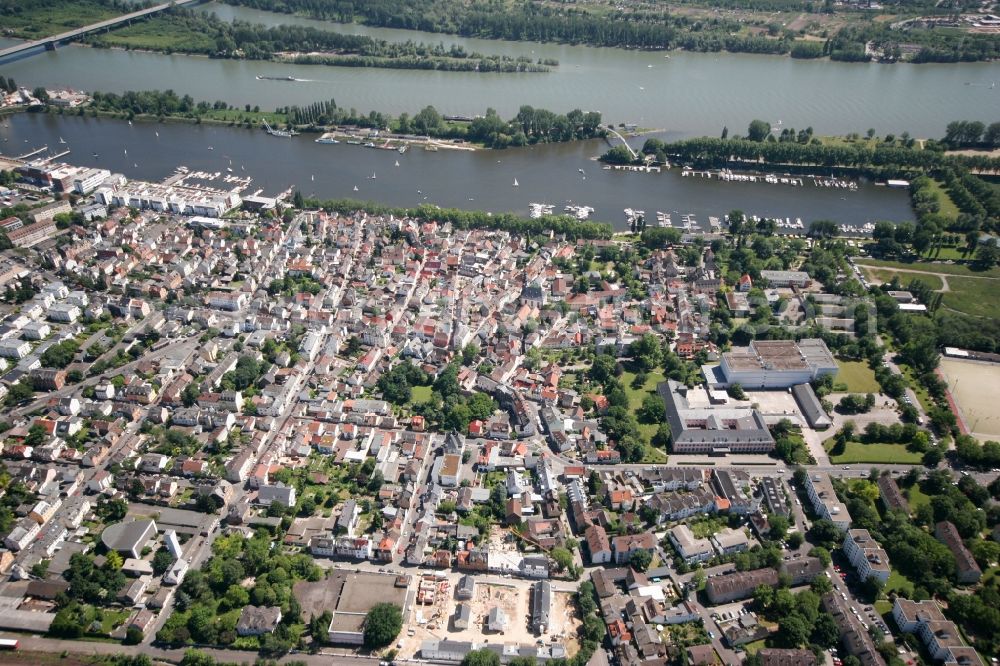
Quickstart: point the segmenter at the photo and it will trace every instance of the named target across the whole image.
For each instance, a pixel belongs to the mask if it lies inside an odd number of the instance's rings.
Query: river
[[[904,65],[856,64],[743,54],[660,53],[574,46],[468,39],[452,36],[321,22],[211,3],[202,8],[228,19],[238,18],[269,24],[295,22],[383,38],[463,45],[467,50],[559,59],[560,66],[545,74],[493,74],[315,66],[225,60],[69,46],[6,65],[1,72],[28,86],[69,87],[112,92],[142,89],[172,89],[200,100],[223,100],[240,107],[248,103],[266,109],[334,98],[340,106],[400,114],[431,104],[444,113],[472,115],[491,107],[510,118],[523,103],[564,113],[575,108],[601,111],[608,122],[631,122],[683,135],[717,135],[724,126],[739,134],[754,117],[799,129],[811,125],[817,133],[840,134],[874,128],[879,134],[909,131],[913,136],[941,137],[948,121],[958,119],[996,120],[996,109],[1000,107],[1000,88],[991,89],[987,83],[1000,79],[999,63]],[[298,83],[256,80],[257,74],[307,79]]]
[[[294,184],[308,196],[370,200],[401,206],[413,206],[423,203],[496,212],[511,211],[527,216],[529,202],[550,203],[560,212],[568,200],[597,209],[592,218],[625,228],[624,207],[646,210],[650,220],[656,210],[672,213],[678,226],[681,214],[694,214],[701,224],[732,209],[769,217],[834,220],[857,225],[880,219],[898,221],[913,220],[906,192],[865,184],[856,191],[748,183],[726,183],[682,176],[677,168],[657,175],[606,171],[593,158],[608,148],[603,140],[498,151],[427,151],[413,148],[404,154],[344,144],[333,145],[315,144],[315,134],[285,139],[270,136],[261,131],[209,125],[141,123],[45,114],[16,114],[0,130],[0,152],[14,157],[47,145],[51,152],[71,150],[62,160],[77,164],[102,166],[132,178],[159,181],[183,164],[194,170],[254,176],[253,190],[260,188],[272,195]]]

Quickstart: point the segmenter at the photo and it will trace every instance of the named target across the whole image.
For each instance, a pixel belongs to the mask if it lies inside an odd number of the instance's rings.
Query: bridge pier
[[[53,51],[56,49],[56,45],[55,41],[52,41],[45,43],[44,47],[46,51]]]

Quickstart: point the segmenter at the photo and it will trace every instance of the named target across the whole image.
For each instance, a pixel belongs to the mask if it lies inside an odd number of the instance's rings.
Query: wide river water
[[[529,202],[550,203],[560,212],[568,201],[596,208],[593,218],[625,228],[624,207],[670,213],[678,226],[681,214],[694,214],[701,224],[736,208],[761,216],[800,218],[806,223],[823,218],[856,225],[880,219],[899,221],[913,219],[906,192],[865,184],[855,191],[815,187],[722,182],[681,176],[681,170],[645,174],[603,170],[592,158],[608,148],[602,140],[497,151],[428,151],[412,149],[403,154],[345,144],[330,145],[314,143],[315,134],[276,139],[261,131],[210,125],[141,123],[43,114],[16,114],[0,130],[0,153],[17,156],[48,145],[50,153],[69,149],[63,161],[102,166],[132,178],[161,180],[181,164],[198,171],[254,176],[252,191],[261,188],[270,195],[295,184],[305,195],[325,198],[346,197],[404,206],[432,203],[445,207],[516,212],[527,216]]]
[[[812,126],[817,133],[840,134],[874,128],[879,134],[909,132],[915,136],[939,137],[949,121],[959,119],[998,120],[1000,89],[988,85],[1000,78],[1000,63],[905,65],[855,64],[739,54],[664,53],[460,38],[455,36],[336,24],[210,3],[201,7],[226,19],[239,18],[263,24],[299,23],[397,41],[408,40],[461,45],[469,51],[558,59],[560,66],[545,74],[487,74],[365,68],[345,68],[212,59],[188,56],[102,50],[71,46],[6,65],[0,71],[24,84],[68,87],[115,92],[144,89],[171,89],[210,101],[221,99],[239,106],[249,103],[265,109],[334,98],[340,106],[400,114],[431,104],[443,113],[473,115],[493,106],[503,117],[511,117],[523,103],[560,112],[577,108],[601,111],[608,122],[632,122],[685,135],[717,135],[727,124],[731,132],[743,132],[753,118],[798,128]],[[255,79],[257,74],[307,79],[296,83]]]
[[[751,119],[761,118],[783,127],[812,127],[818,133],[910,131],[914,136],[940,136],[952,119],[998,120],[1000,89],[989,85],[1000,78],[1000,65],[993,63],[953,65],[864,65],[738,54],[661,53],[487,40],[324,22],[210,3],[200,7],[230,21],[235,18],[264,24],[294,23],[400,41],[408,40],[461,45],[468,51],[558,59],[561,65],[544,74],[492,74],[290,65],[68,46],[3,66],[0,72],[29,87],[40,85],[114,92],[170,88],[199,100],[258,105],[265,109],[334,98],[340,106],[400,114],[432,104],[444,113],[472,115],[491,107],[510,118],[523,103],[562,112],[575,108],[601,111],[605,120],[663,129],[665,138],[718,134],[723,126],[742,133]],[[79,164],[100,164],[135,178],[161,179],[181,164],[197,170],[225,172],[227,167],[254,177],[256,187],[272,194],[294,184],[310,195],[378,200],[395,205],[434,204],[527,214],[529,202],[552,203],[558,212],[569,201],[595,207],[594,218],[623,227],[625,206],[653,212],[693,213],[703,223],[736,207],[753,214],[858,224],[879,219],[912,220],[905,192],[863,184],[859,191],[709,181],[682,177],[677,169],[661,174],[632,174],[603,170],[592,160],[609,146],[600,141],[476,153],[411,150],[405,155],[345,145],[317,145],[311,135],[279,140],[261,132],[214,126],[162,125],[22,114],[0,129],[0,152],[15,156],[45,145],[72,151],[63,159]],[[256,76],[295,76],[296,82],[259,80]]]

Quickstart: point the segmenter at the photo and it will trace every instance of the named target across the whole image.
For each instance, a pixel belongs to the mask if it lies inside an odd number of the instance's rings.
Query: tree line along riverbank
[[[396,42],[296,25],[267,26],[240,21],[227,22],[209,13],[180,8],[173,8],[154,17],[106,32],[91,34],[82,43],[99,48],[116,48],[199,55],[220,58],[281,61],[295,64],[494,73],[544,73],[559,65],[556,59],[533,59],[527,56],[491,55],[467,51],[459,45],[427,44],[410,41]]]
[[[223,101],[195,101],[191,96],[169,91],[129,91],[121,94],[94,92],[88,105],[72,110],[52,106],[46,107],[50,113],[114,117],[126,119],[175,120],[198,123],[209,122],[252,128],[268,124],[298,131],[322,132],[335,127],[348,126],[366,129],[388,130],[396,134],[425,136],[430,138],[465,141],[488,148],[500,148],[601,138],[606,135],[600,112],[586,112],[576,109],[564,114],[524,105],[513,118],[504,121],[492,107],[471,120],[448,120],[431,105],[413,114],[403,113],[397,117],[377,111],[366,113],[338,106],[333,99],[304,106],[287,106],[268,112],[246,104],[241,110]]]
[[[468,3],[458,0],[289,0],[220,0],[229,4],[319,19],[482,38],[576,44],[635,49],[777,54],[805,59],[820,58],[849,62],[968,62],[1000,59],[1000,40],[975,30],[932,2],[918,2],[875,10],[795,0],[771,0],[748,7],[725,0],[693,0],[682,13],[638,3],[623,3],[613,8],[555,5],[537,0],[514,4]],[[173,11],[86,39],[93,45],[238,58],[271,58],[283,51],[291,51],[306,64],[496,72],[540,72],[556,63],[527,58],[454,53],[433,53],[433,47],[389,55],[394,47],[375,40],[353,52],[338,52],[338,37],[309,36],[330,43],[324,58],[287,41],[290,25],[252,31],[201,12]],[[6,35],[34,40],[135,10],[137,6],[124,0],[0,0]],[[331,31],[303,28],[330,35]]]
[[[746,11],[745,3],[693,2],[694,7],[705,10],[700,15],[694,11],[676,12],[642,3],[620,3],[612,9],[548,3],[536,0],[519,3],[468,3],[461,0],[413,0],[403,3],[393,0],[222,0],[228,4],[348,23],[357,21],[367,25],[503,40],[551,42],[638,49],[682,49],[687,51],[783,54],[798,58],[821,58],[852,62],[870,61],[955,62],[990,60],[1000,57],[1000,43],[993,35],[972,33],[960,27],[948,30],[924,29],[919,22],[893,28],[898,22],[871,20],[879,13],[901,12],[893,18],[913,18],[920,12],[938,16],[948,16],[931,3],[871,11],[791,0],[771,0],[749,10],[749,17],[733,11],[719,12],[719,5]],[[827,28],[820,17],[836,11],[840,22]],[[792,20],[814,13],[816,21]],[[787,27],[795,22],[811,27],[796,29]],[[787,22],[774,15],[786,11]]]

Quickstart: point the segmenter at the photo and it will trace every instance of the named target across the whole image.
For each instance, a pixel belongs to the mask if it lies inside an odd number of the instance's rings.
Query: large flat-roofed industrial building
[[[804,339],[798,342],[787,340],[754,340],[748,347],[736,348],[722,354],[720,364],[716,366],[705,366],[704,373],[709,385],[715,387],[739,384],[747,389],[780,389],[811,382],[823,376],[836,374],[838,366],[831,352],[822,339]]]
[[[667,420],[670,426],[673,441],[672,450],[676,453],[768,453],[774,448],[775,443],[759,410],[746,407],[712,404],[706,391],[700,388],[691,389],[671,379],[658,385],[657,389],[665,405]]]

